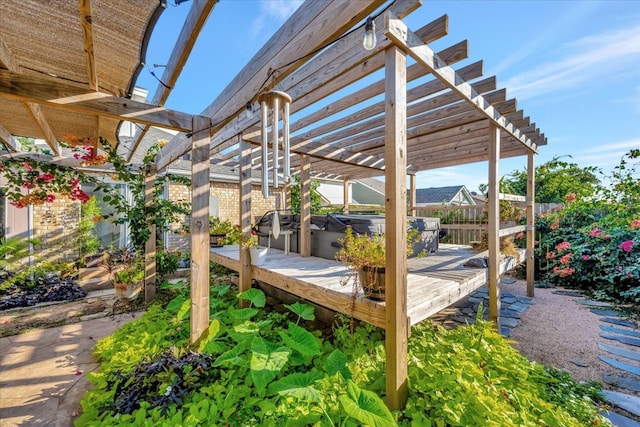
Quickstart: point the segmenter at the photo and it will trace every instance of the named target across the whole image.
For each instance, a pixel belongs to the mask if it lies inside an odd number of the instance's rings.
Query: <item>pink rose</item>
[[[634,244],[633,240],[623,241],[618,247],[626,252],[631,252],[632,248]]]

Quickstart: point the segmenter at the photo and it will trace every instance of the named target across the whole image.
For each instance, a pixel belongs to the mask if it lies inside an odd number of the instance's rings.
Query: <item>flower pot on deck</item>
[[[366,297],[376,301],[386,301],[385,288],[385,268],[381,267],[371,268],[373,267],[363,266],[358,272],[358,279]]]
[[[224,243],[225,237],[226,239],[226,234],[210,234],[210,247],[222,247]]]
[[[266,259],[267,254],[268,250],[268,247],[251,247],[250,250],[251,264],[254,265],[258,266],[263,265]]]

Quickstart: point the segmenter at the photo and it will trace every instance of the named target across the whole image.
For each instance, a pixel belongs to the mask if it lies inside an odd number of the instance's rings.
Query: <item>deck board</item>
[[[352,285],[343,286],[340,280],[348,274],[347,268],[337,261],[314,257],[302,257],[294,252],[285,255],[283,251],[271,248],[263,266],[252,266],[252,277],[307,300],[344,314],[351,314],[356,318],[382,328],[385,328],[385,303],[369,300],[361,293],[356,296],[352,312]],[[478,253],[465,246],[451,245],[440,245],[439,252],[419,259],[410,259],[408,263],[409,270],[408,275],[407,310],[411,325],[421,322],[487,283],[487,268],[467,268],[462,265],[471,258],[486,256],[486,253]],[[237,245],[230,245],[219,248],[211,248],[210,255],[211,260],[235,271],[239,270],[239,249]],[[499,265],[501,273],[515,266],[516,262],[508,258]]]

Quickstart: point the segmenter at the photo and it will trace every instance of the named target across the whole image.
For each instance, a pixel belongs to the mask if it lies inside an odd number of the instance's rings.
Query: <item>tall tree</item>
[[[563,161],[558,156],[553,159],[536,167],[536,178],[535,183],[536,201],[542,203],[564,203],[566,194],[573,193],[577,196],[587,197],[595,193],[601,184],[596,174],[601,171],[596,166],[580,167],[575,163]],[[512,194],[526,195],[527,181],[527,171],[524,169],[515,171],[503,177],[501,184],[501,190]]]

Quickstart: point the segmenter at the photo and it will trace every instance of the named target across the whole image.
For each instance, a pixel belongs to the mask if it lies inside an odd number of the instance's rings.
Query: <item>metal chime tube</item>
[[[278,177],[279,161],[279,125],[278,127],[279,119],[279,98],[276,94],[272,97],[273,101],[272,137],[273,151],[273,185],[274,189],[279,187]]]
[[[285,178],[285,182],[288,182],[290,178],[290,134],[289,124],[290,106],[290,102],[285,98],[283,108],[283,145],[284,169],[283,173]]]
[[[262,150],[262,188],[263,196],[266,200],[269,196],[268,183],[268,108],[267,101],[263,99],[261,102],[261,130],[262,142],[261,146]]]

